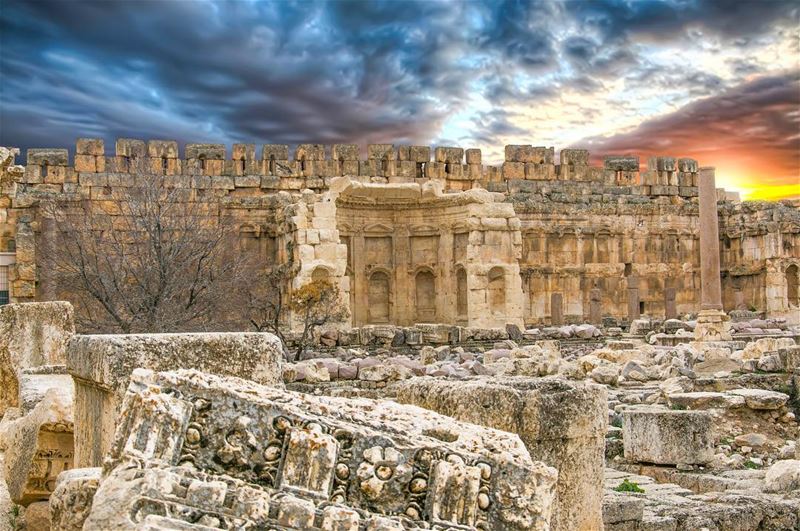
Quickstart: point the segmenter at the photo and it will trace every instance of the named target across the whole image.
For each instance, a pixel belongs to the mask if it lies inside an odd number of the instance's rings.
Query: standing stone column
[[[723,311],[721,291],[719,245],[719,234],[715,177],[715,171],[713,167],[702,167],[698,173],[699,202],[700,262],[701,284],[701,307],[695,332],[695,340],[700,341],[715,341],[730,340],[730,327],[727,315]]]
[[[698,177],[699,181],[699,219],[700,241],[701,287],[701,310],[722,310],[719,249],[719,237],[718,218],[714,168],[705,167],[700,169]]]

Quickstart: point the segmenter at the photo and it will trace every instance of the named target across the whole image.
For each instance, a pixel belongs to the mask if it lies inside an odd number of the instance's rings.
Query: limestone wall
[[[100,140],[79,139],[72,162],[66,149],[29,150],[26,167],[15,166],[13,152],[3,149],[0,178],[0,247],[15,263],[8,269],[12,301],[53,299],[38,270],[49,233],[40,205],[45,198],[84,200],[110,210],[140,173],[163,175],[167,185],[185,189],[187,201],[208,201],[211,216],[230,215],[240,227],[240,247],[261,253],[266,264],[294,261],[299,265],[291,290],[317,275],[334,278],[351,310],[351,325],[390,321],[400,325],[429,321],[497,327],[510,322],[528,324],[632,319],[644,314],[665,318],[697,310],[698,273],[697,161],[672,157],[652,157],[645,163],[633,155],[608,155],[595,167],[587,150],[565,149],[557,157],[553,147],[506,146],[504,163],[485,167],[479,149],[371,144],[364,153],[355,145],[300,144],[291,152],[287,145],[234,144],[230,157],[222,144],[186,144],[182,158],[176,142],[118,139],[112,156]],[[749,308],[791,318],[796,300],[800,224],[797,203],[738,203],[719,189],[724,309]],[[489,191],[493,201],[456,199],[460,192]],[[364,199],[344,191],[353,182],[371,191]],[[370,286],[381,304],[369,305]],[[410,202],[406,185],[419,197]]]
[[[720,215],[723,303],[726,310],[741,309],[754,309],[767,312],[772,317],[785,317],[791,322],[800,322],[800,294],[797,289],[800,282],[800,210],[790,202],[749,202],[735,205],[726,205]]]

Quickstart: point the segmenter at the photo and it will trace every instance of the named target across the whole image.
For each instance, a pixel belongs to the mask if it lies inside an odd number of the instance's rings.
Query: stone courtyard
[[[299,145],[290,159],[288,145],[234,144],[230,160],[222,144],[186,144],[182,159],[176,142],[119,139],[111,156],[100,139],[79,139],[72,163],[65,149],[28,150],[26,166],[16,165],[14,149],[0,148],[0,238],[11,303],[0,307],[0,530],[206,530],[210,529],[363,530],[401,529],[611,531],[800,530],[800,205],[796,202],[745,202],[715,186],[715,171],[686,158],[652,157],[642,169],[638,156],[605,156],[602,166],[591,166],[588,151],[529,146],[506,146],[502,166],[484,166],[479,149],[371,144],[363,157],[357,145]],[[47,259],[63,229],[45,206],[52,201],[80,204],[120,217],[128,188],[153,175],[189,203],[202,203],[209,220],[229,216],[236,225],[236,248],[269,268],[293,265],[280,293],[294,294],[317,280],[335,285],[342,317],[315,328],[304,345],[303,314],[294,307],[284,322],[285,336],[251,329],[243,316],[222,328],[168,333],[106,333],[82,328],[86,297],[47,276]]]

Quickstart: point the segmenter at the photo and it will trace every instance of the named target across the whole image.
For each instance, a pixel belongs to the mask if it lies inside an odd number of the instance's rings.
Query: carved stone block
[[[64,388],[53,388],[47,391],[42,399],[28,414],[0,425],[0,448],[5,449],[4,464],[4,476],[13,502],[24,504],[40,500],[46,500],[55,487],[55,480],[59,473],[72,467],[74,453],[73,434],[72,386]]]
[[[131,374],[136,367],[143,367],[159,370],[182,367],[192,367],[220,374],[246,377],[263,384],[282,385],[282,347],[275,335],[264,333],[202,333],[192,334],[79,335],[73,338],[68,349],[68,369],[77,382],[75,406],[76,420],[76,466],[99,466],[110,445],[115,430],[115,420]]]
[[[23,303],[0,306],[0,417],[6,408],[18,405],[19,385],[19,375],[23,369],[45,365],[63,365],[66,361],[66,345],[74,331],[73,308],[68,302],[44,302],[40,303]]]
[[[498,378],[456,382],[427,378],[409,380],[392,385],[392,393],[398,401],[417,405],[457,419],[511,432],[519,435],[532,457],[558,469],[557,499],[551,524],[553,531],[569,531],[576,529],[598,529],[602,521],[602,498],[607,400],[606,390],[601,386],[546,379],[512,378]],[[462,469],[460,486],[450,491],[452,496],[460,490],[474,488],[469,485],[470,470]],[[450,463],[456,469],[461,465]]]
[[[540,463],[534,463],[517,435],[455,421],[425,409],[393,403],[311,396],[188,370],[160,373],[138,369],[132,375],[113,446],[105,464],[108,477],[100,485],[86,529],[110,523],[109,505],[123,503],[136,508],[135,497],[143,495],[165,500],[167,518],[180,516],[179,506],[197,507],[217,518],[241,519],[263,525],[275,518],[285,529],[324,529],[324,505],[349,508],[364,519],[380,516],[423,526],[457,525],[465,529],[548,529],[557,472]],[[242,492],[260,492],[260,503],[279,506],[255,515],[228,505]],[[210,484],[193,488],[203,496],[189,496],[191,480]],[[134,491],[123,497],[117,493],[127,482]],[[187,484],[186,488],[164,488],[165,482]],[[129,509],[112,518],[133,519]],[[140,463],[146,470],[130,469],[132,463]],[[162,485],[157,494],[149,483]],[[208,504],[215,498],[226,503]]]

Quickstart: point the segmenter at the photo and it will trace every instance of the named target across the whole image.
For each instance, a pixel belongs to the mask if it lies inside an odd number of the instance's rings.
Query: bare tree
[[[43,273],[60,295],[76,304],[76,319],[81,329],[88,331],[130,333],[229,329],[243,303],[235,298],[240,286],[252,272],[251,261],[238,258],[237,233],[217,202],[197,200],[190,189],[165,186],[164,177],[137,175],[135,185],[127,188],[116,188],[110,201],[89,200],[52,202],[44,206],[43,211],[55,227],[43,259]]]
[[[261,270],[252,284],[246,291],[247,306],[246,310],[249,323],[257,331],[268,331],[276,335],[282,342],[285,353],[288,353],[286,332],[289,328],[290,297],[288,288],[293,274],[292,262]]]
[[[247,310],[250,322],[255,330],[272,332],[281,340],[286,358],[291,361],[289,346],[290,341],[294,346],[295,360],[312,341],[316,329],[326,324],[340,322],[347,318],[348,312],[341,302],[339,289],[327,279],[312,280],[294,291],[290,291],[289,287],[296,271],[292,263],[287,263],[264,272],[248,290],[248,305]],[[293,320],[299,326],[298,333],[290,334],[290,324]]]
[[[342,304],[338,287],[327,279],[312,280],[293,292],[290,301],[290,308],[302,327],[301,333],[297,341],[295,358],[298,358],[311,340],[316,329],[328,323],[340,322],[347,318],[349,312]]]

